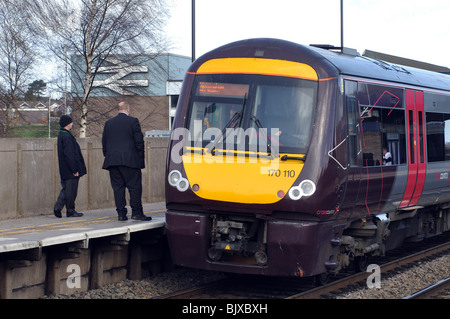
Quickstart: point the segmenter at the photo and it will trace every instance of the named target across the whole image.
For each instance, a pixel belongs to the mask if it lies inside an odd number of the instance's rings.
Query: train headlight
[[[177,189],[182,192],[186,191],[189,187],[189,183],[187,179],[185,178],[181,178],[178,183],[177,185]]]
[[[169,173],[168,177],[168,181],[170,185],[176,187],[181,179],[182,177],[181,173],[177,170],[173,170]]]
[[[305,196],[309,196],[313,195],[316,189],[316,187],[315,183],[310,180],[305,180],[300,183],[300,185],[292,187],[288,192],[289,196],[292,200],[298,200],[302,197]]]
[[[299,186],[295,186],[290,189],[288,193],[290,198],[293,200],[297,200],[301,198],[302,196],[301,190]]]
[[[316,187],[315,183],[310,180],[305,180],[301,182],[299,186],[304,196],[309,196],[313,195],[316,189]]]
[[[172,170],[168,175],[168,181],[171,186],[175,187],[181,192],[182,192],[186,191],[189,187],[189,182],[186,178],[182,177],[182,175],[180,171],[176,170]]]

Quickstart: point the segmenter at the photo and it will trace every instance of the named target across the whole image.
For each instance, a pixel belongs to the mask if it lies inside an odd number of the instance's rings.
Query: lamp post
[[[192,16],[191,15],[192,31],[192,62],[196,61],[195,60],[195,0],[192,0],[192,6],[191,10]]]
[[[341,52],[343,51],[344,47],[344,34],[343,25],[344,21],[343,12],[343,0],[341,0],[340,3],[340,12],[341,18],[340,16],[341,24]]]
[[[48,109],[48,138],[51,138],[51,101],[52,93],[56,93],[54,92],[50,93],[49,92]]]
[[[48,112],[48,138],[51,138],[51,118],[50,114],[51,102],[51,94],[49,94]]]

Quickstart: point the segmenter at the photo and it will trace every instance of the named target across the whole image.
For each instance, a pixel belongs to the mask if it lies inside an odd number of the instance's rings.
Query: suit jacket
[[[61,128],[57,138],[57,143],[58,159],[60,175],[61,179],[64,180],[77,178],[73,174],[78,172],[80,177],[86,174],[87,171],[83,156],[82,155],[80,147],[75,138],[70,132],[62,128]]]
[[[145,160],[144,156],[145,152],[145,145],[139,121],[138,119],[127,115],[123,113],[119,113],[119,114],[105,123],[102,138],[103,155],[106,157],[102,168],[107,169],[112,166],[124,166],[141,169],[145,167]]]

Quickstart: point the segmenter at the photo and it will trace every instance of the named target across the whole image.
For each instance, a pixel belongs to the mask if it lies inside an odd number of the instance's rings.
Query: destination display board
[[[235,97],[239,98],[243,97],[248,94],[249,85],[243,84],[225,83],[209,82],[199,82],[198,90],[197,94],[200,96],[210,96],[231,97]]]

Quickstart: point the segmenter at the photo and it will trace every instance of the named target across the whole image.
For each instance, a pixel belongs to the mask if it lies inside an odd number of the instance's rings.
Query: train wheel
[[[221,252],[217,250],[213,247],[211,247],[208,251],[208,256],[211,260],[216,261],[220,260],[222,256],[222,252]]]
[[[369,260],[369,259],[367,255],[363,255],[365,256],[359,256],[354,259],[354,268],[356,272],[366,272]]]
[[[330,277],[328,273],[324,272],[324,273],[319,274],[315,276],[315,282],[317,286],[321,286],[327,284],[329,280],[329,276]]]
[[[259,251],[255,253],[255,260],[258,265],[262,266],[267,264],[268,258],[266,253],[262,251]]]

